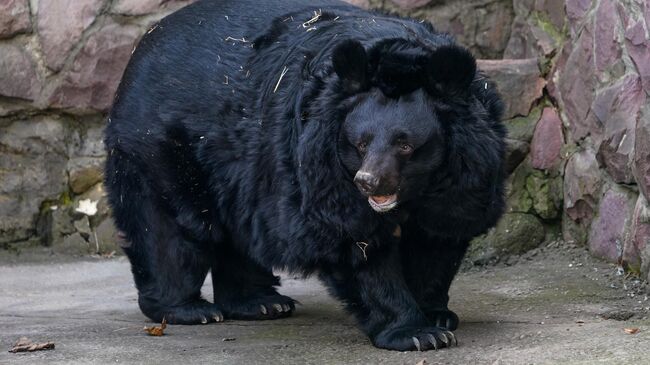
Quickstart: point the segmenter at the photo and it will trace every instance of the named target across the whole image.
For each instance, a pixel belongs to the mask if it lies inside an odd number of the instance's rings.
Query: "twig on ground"
[[[51,350],[55,348],[55,344],[53,342],[39,343],[34,343],[26,337],[22,337],[14,344],[13,348],[9,350],[10,353],[29,352],[41,351],[46,350]]]

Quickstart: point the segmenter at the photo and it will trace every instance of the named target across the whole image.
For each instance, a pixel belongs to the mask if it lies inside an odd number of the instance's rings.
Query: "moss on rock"
[[[557,173],[549,173],[533,169],[528,163],[522,163],[514,172],[510,179],[509,183],[507,201],[509,212],[513,212],[534,214],[545,220],[555,220],[559,218],[562,210],[563,192],[562,177]]]
[[[485,264],[493,261],[497,261],[503,257],[521,254],[538,247],[545,240],[545,228],[541,221],[532,214],[518,213],[506,213],[496,226],[486,234],[476,238],[472,242],[468,251],[468,259],[475,264]]]
[[[562,181],[559,176],[553,177],[548,176],[539,171],[532,171],[534,172],[526,177],[526,190],[531,198],[534,212],[543,219],[548,220],[556,219],[560,216],[562,208]]]
[[[518,117],[505,121],[504,123],[508,131],[508,138],[509,138],[530,143],[532,139],[535,129],[535,127],[541,116],[542,107],[537,107],[530,111],[529,116],[522,117]]]

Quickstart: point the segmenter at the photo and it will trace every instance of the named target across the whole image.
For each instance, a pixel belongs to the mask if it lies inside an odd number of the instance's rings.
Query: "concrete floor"
[[[650,320],[647,315],[650,304],[639,282],[616,275],[616,267],[592,260],[581,249],[563,250],[547,250],[512,265],[470,270],[459,275],[453,286],[451,307],[460,315],[462,323],[456,333],[460,347],[425,353],[384,351],[374,348],[355,326],[353,321],[315,280],[285,279],[281,291],[303,303],[292,318],[271,321],[249,322],[234,321],[198,326],[169,326],[164,337],[150,337],[143,333],[142,326],[150,324],[138,310],[128,264],[126,258],[83,260],[77,261],[55,257],[45,257],[27,264],[19,257],[0,259],[0,364],[98,364],[117,363],[307,364],[415,364],[424,359],[430,364],[594,364],[650,364]],[[56,342],[56,350],[31,353],[13,354],[6,352],[21,335],[38,342],[51,341]],[[637,327],[640,331],[633,335],[625,333],[623,329]],[[632,317],[624,322],[603,317]],[[212,287],[207,282],[204,292],[208,298]]]

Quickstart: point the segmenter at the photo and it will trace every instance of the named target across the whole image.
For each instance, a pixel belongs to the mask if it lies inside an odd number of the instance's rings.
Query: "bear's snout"
[[[378,212],[386,212],[394,208],[397,204],[397,194],[393,193],[385,194],[379,194],[381,182],[382,179],[371,173],[359,169],[355,176],[354,181],[358,188],[364,195],[368,196],[368,202],[373,209]]]
[[[371,173],[365,171],[359,170],[356,174],[354,180],[355,184],[356,184],[360,191],[366,195],[372,195],[378,189],[380,179]]]

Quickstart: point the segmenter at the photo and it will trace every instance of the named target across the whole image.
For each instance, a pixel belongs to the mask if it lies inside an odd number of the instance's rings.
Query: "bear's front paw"
[[[458,343],[454,334],[446,329],[439,327],[400,327],[395,329],[385,330],[379,333],[373,340],[373,344],[377,347],[391,350],[406,351],[414,351],[412,350],[425,351],[435,349],[435,350],[446,347],[457,346]]]
[[[443,308],[437,309],[425,310],[425,314],[427,318],[431,323],[436,325],[436,326],[444,328],[450,331],[455,331],[458,327],[459,322],[459,318],[453,311]]]

